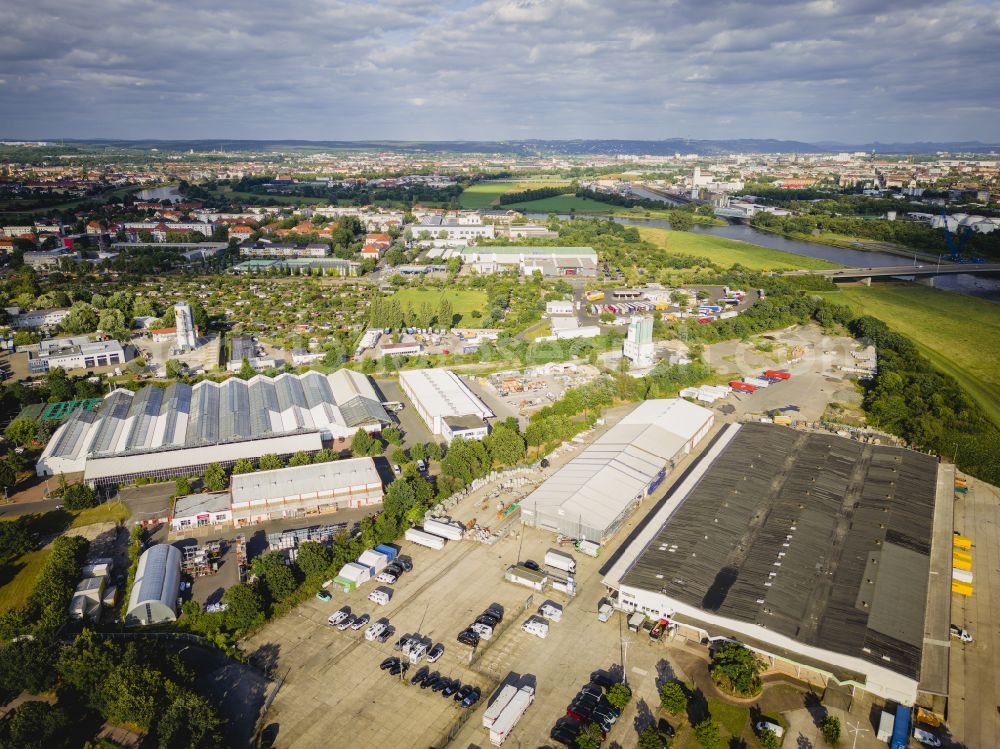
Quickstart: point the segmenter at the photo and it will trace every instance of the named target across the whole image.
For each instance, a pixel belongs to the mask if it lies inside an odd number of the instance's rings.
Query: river
[[[710,234],[793,254],[830,261],[849,267],[860,267],[864,268],[902,265],[907,262],[903,256],[877,251],[855,250],[789,238],[776,234],[761,231],[744,224],[728,224],[723,226],[695,225],[691,230],[696,233]],[[935,288],[982,298],[1000,303],[1000,279],[996,275],[980,276],[971,273],[939,276],[935,280]],[[641,219],[613,217],[618,223],[631,226],[648,226],[670,228],[669,222],[661,219]],[[535,219],[547,219],[547,214],[529,212],[528,217]],[[561,215],[560,219],[569,219],[570,215]]]
[[[156,201],[169,200],[173,202],[178,202],[182,200],[181,196],[176,185],[165,186],[145,189],[138,192],[137,196],[139,200],[150,201]]]

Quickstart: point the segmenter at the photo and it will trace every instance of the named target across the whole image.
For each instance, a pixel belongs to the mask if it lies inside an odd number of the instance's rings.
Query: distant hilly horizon
[[[193,149],[197,151],[260,151],[287,148],[312,148],[342,150],[384,150],[402,152],[499,153],[515,156],[555,155],[577,156],[584,155],[671,155],[675,153],[711,156],[735,153],[831,153],[847,151],[866,151],[890,155],[935,153],[940,151],[979,154],[1000,153],[1000,143],[984,143],[979,141],[891,143],[874,142],[857,144],[828,141],[811,142],[776,139],[699,139],[673,138],[658,140],[598,139],[569,139],[565,140],[535,139],[491,141],[444,140],[440,141],[370,140],[234,139],[191,139],[181,140],[159,139],[48,139],[41,140],[67,144],[180,151]]]

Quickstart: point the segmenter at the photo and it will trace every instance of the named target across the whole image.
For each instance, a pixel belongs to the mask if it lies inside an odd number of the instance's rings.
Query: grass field
[[[645,240],[664,248],[668,252],[706,257],[721,266],[728,267],[738,263],[752,270],[824,269],[842,267],[836,264],[825,260],[796,255],[714,235],[674,231],[659,227],[639,227],[640,236]]]
[[[1000,424],[1000,305],[988,301],[908,283],[875,283],[870,287],[851,287],[824,294],[831,301],[847,305],[859,313],[871,314],[912,339],[935,366],[954,377],[970,395],[983,407],[994,422]]]
[[[74,516],[69,528],[76,528],[97,523],[111,522],[122,523],[131,515],[127,506],[119,502],[109,502],[98,506],[72,513]]]
[[[567,194],[549,198],[507,205],[503,207],[526,212],[549,213],[568,213],[573,212],[581,214],[609,214],[626,210],[611,205],[586,198],[579,198],[574,195]]]
[[[467,326],[474,326],[475,322],[471,316],[471,312],[475,310],[484,311],[487,304],[487,297],[485,292],[469,289],[450,289],[446,291],[437,289],[413,288],[400,289],[391,298],[398,300],[404,312],[409,304],[416,309],[424,302],[429,302],[436,313],[442,298],[448,298],[452,305],[454,313],[461,317],[460,323]]]
[[[10,564],[0,569],[0,612],[23,604],[33,588],[36,579],[43,564],[50,553],[48,548],[28,552]]]
[[[554,187],[570,184],[567,180],[553,179],[549,180],[539,179],[531,179],[527,180],[503,180],[482,182],[471,186],[462,192],[459,199],[462,207],[468,209],[487,208],[493,206],[501,194],[545,187]]]
[[[320,198],[259,194],[247,192],[235,191],[228,187],[223,187],[208,192],[218,197],[225,199],[236,199],[245,201],[263,203],[264,201],[271,200],[283,205],[314,204],[328,204],[330,201]]]

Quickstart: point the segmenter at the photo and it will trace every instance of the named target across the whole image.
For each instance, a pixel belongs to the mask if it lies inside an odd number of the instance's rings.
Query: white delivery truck
[[[424,522],[423,531],[451,540],[459,541],[463,539],[464,535],[464,528],[456,524],[439,520],[429,519]]]
[[[437,550],[443,549],[447,541],[444,538],[413,528],[405,530],[404,539],[411,542]]]
[[[488,706],[483,715],[483,726],[490,729],[505,707],[509,704],[511,700],[518,691],[516,687],[508,684],[504,686],[497,696],[495,700]]]
[[[575,574],[576,570],[576,563],[574,558],[570,555],[564,552],[554,549],[549,549],[545,554],[544,561],[545,565],[558,569],[571,575]]]
[[[531,686],[521,687],[499,714],[490,729],[490,738],[491,744],[498,746],[502,745],[532,702],[534,698],[534,690]]]

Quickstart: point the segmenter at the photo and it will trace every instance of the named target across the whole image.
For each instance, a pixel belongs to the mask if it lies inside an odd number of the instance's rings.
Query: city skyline
[[[516,2],[293,2],[280,8],[224,1],[194,12],[173,3],[123,2],[96,12],[49,2],[14,1],[0,11],[10,42],[0,54],[0,108],[5,112],[0,138],[155,138],[480,140],[590,138],[774,138],[811,142],[997,141],[1000,98],[984,83],[1000,75],[1000,5],[970,0],[913,3],[904,14],[886,12],[882,2],[696,3],[625,2],[612,7],[585,0],[520,0]]]

